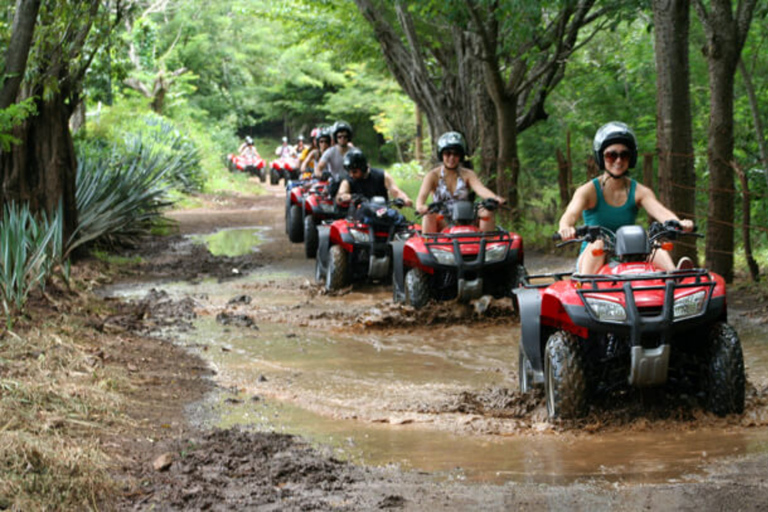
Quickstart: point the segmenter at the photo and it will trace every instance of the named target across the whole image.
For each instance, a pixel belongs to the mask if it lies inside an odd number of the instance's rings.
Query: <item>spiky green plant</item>
[[[140,136],[131,135],[126,142],[127,151],[118,153],[117,147],[108,152],[81,151],[78,160],[76,196],[78,212],[78,225],[67,247],[68,253],[80,246],[97,241],[108,244],[119,244],[138,235],[146,233],[152,222],[160,218],[162,209],[172,204],[166,197],[170,185],[167,177],[184,165],[184,159],[179,155],[156,150],[156,145],[145,143]]]
[[[63,249],[62,238],[63,228],[61,206],[50,218],[44,215],[38,217],[32,213],[26,203],[19,205],[14,202],[9,202],[5,206],[0,224],[0,296],[8,327],[12,322],[12,318],[17,312],[22,310],[30,292],[35,288],[44,286],[46,280],[51,274],[55,266],[61,262]]]

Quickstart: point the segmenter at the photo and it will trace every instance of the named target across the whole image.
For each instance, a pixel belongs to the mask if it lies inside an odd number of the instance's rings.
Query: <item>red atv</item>
[[[254,176],[258,176],[261,182],[266,182],[266,172],[264,160],[257,154],[249,153],[243,155],[230,154],[227,159],[230,163],[230,170],[234,171],[237,170]]]
[[[449,223],[440,233],[426,234],[415,232],[406,240],[393,242],[393,298],[395,302],[404,302],[420,309],[431,299],[468,301],[486,295],[514,297],[513,293],[525,271],[523,267],[523,242],[520,236],[502,229],[490,232],[481,231],[477,226],[477,211],[481,207],[493,212],[498,206],[498,202],[493,199],[487,199],[482,202],[457,201],[448,206],[441,202],[431,203],[428,213],[441,212]]]
[[[309,186],[302,198],[301,203],[303,238],[306,258],[315,258],[318,249],[319,239],[318,226],[326,222],[340,219],[344,217],[346,213],[344,209],[337,207],[332,193],[336,188],[333,181],[316,181]]]
[[[404,236],[412,226],[404,216],[392,207],[401,208],[405,205],[401,199],[387,201],[382,197],[367,199],[361,196],[354,196],[350,202],[350,214],[347,218],[339,219],[329,224],[321,224],[318,229],[319,237],[315,273],[317,281],[325,281],[326,290],[336,290],[344,287],[351,283],[367,280],[378,281],[388,281],[391,277],[391,251],[390,242]]]
[[[565,273],[528,276],[525,286],[517,291],[521,320],[521,341],[519,347],[519,381],[521,392],[527,392],[535,385],[544,383],[548,418],[573,418],[585,414],[591,397],[632,387],[645,388],[669,383],[677,394],[688,388],[702,399],[706,409],[719,415],[743,412],[745,397],[745,374],[742,351],[738,334],[727,322],[726,289],[723,277],[700,268],[660,271],[650,263],[655,249],[671,247],[671,242],[684,235],[699,236],[681,231],[679,222],[669,221],[664,224],[652,223],[648,234],[641,226],[624,226],[615,233],[600,227],[585,226],[577,229],[577,239],[562,243],[604,240],[608,262],[596,274],[588,275]],[[542,279],[550,282],[543,284],[527,284]]]
[[[275,185],[279,183],[280,179],[284,179],[286,183],[291,180],[298,180],[300,169],[300,163],[297,158],[289,157],[281,157],[272,161],[270,165],[270,184]]]

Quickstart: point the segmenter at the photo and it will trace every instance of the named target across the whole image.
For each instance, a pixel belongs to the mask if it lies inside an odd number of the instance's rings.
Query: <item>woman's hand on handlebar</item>
[[[561,240],[566,241],[574,239],[576,235],[576,231],[575,227],[571,226],[567,226],[565,227],[561,227],[558,232]]]

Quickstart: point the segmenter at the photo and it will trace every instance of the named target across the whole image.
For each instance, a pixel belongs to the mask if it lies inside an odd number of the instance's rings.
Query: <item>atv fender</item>
[[[405,301],[404,269],[403,260],[403,254],[405,243],[405,241],[394,241],[391,243],[392,249],[393,281],[393,294],[397,297],[399,301]]]
[[[518,288],[513,291],[517,296],[519,305],[521,328],[521,338],[520,342],[526,355],[530,362],[534,373],[534,383],[543,383],[544,379],[544,368],[542,355],[541,334],[540,318],[541,312],[541,294],[539,289],[535,288]]]

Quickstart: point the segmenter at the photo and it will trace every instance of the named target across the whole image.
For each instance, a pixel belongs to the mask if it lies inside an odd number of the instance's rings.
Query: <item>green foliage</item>
[[[34,98],[29,98],[19,103],[12,104],[6,109],[0,109],[0,149],[3,151],[9,151],[11,146],[20,142],[17,138],[12,135],[12,130],[28,117],[36,113],[36,108],[34,102]]]
[[[0,298],[6,318],[6,322],[9,327],[15,314],[22,310],[31,291],[44,286],[46,280],[51,274],[55,266],[61,262],[63,250],[62,237],[63,230],[61,208],[51,217],[38,217],[33,214],[26,203],[20,205],[13,202],[5,203],[0,225]]]
[[[180,171],[184,160],[181,154],[171,155],[157,149],[156,141],[136,134],[129,134],[124,146],[101,147],[97,146],[81,147],[78,158],[76,194],[79,222],[68,248],[72,250],[82,245],[98,242],[114,245],[121,244],[141,234],[145,234],[152,224],[158,222],[163,208],[170,206],[166,193],[170,185],[169,175]]]

